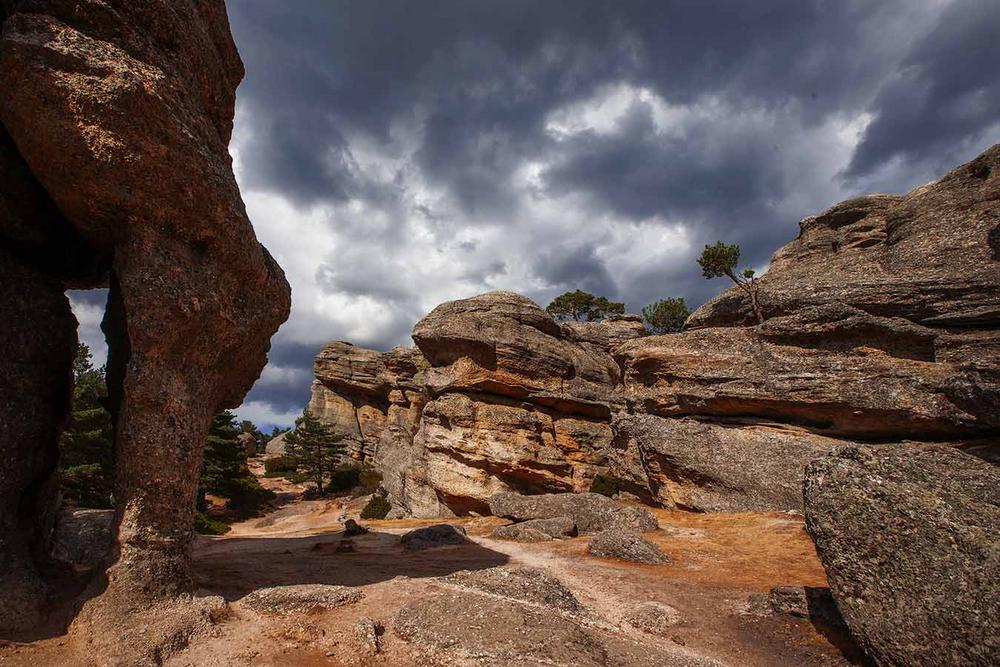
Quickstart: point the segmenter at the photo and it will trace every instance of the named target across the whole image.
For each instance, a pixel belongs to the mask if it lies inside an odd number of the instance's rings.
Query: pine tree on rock
[[[286,454],[295,458],[300,468],[315,484],[319,493],[324,493],[324,481],[332,474],[342,457],[343,447],[340,436],[333,432],[332,428],[305,410],[296,423],[295,429],[285,436]]]
[[[74,383],[72,412],[68,426],[60,437],[59,482],[64,501],[67,505],[91,508],[112,508],[114,469],[114,437],[111,416],[102,402],[107,393],[104,368],[94,368],[89,347],[81,343],[78,347],[73,366]]]

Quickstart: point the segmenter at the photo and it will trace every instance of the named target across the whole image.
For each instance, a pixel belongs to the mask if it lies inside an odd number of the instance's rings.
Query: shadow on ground
[[[480,570],[499,566],[509,562],[506,555],[470,542],[464,545],[443,547],[414,552],[405,551],[400,545],[398,535],[376,531],[346,539],[341,531],[312,536],[296,537],[240,537],[205,540],[196,547],[194,555],[194,572],[197,583],[201,588],[232,601],[260,588],[300,584],[323,584],[353,586],[372,584],[402,576],[414,578],[437,577],[461,570]],[[353,545],[354,551],[344,552],[337,549],[347,540]]]
[[[805,587],[806,596],[810,621],[816,630],[826,638],[832,645],[836,647],[849,662],[866,667],[872,667],[874,664],[855,641],[840,613],[829,588],[813,587]]]

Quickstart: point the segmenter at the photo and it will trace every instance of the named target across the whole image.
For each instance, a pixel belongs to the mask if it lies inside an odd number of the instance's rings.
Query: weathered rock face
[[[597,473],[616,477],[622,489],[656,505],[711,511],[800,510],[804,466],[837,446],[862,441],[886,444],[925,441],[954,444],[985,459],[998,456],[994,438],[1000,431],[1000,252],[995,245],[1000,233],[1000,146],[942,179],[902,197],[879,196],[849,202],[803,222],[800,237],[777,254],[761,285],[767,321],[759,326],[737,292],[729,291],[697,310],[684,333],[646,337],[640,320],[630,315],[596,323],[558,323],[532,301],[505,291],[441,304],[415,326],[407,373],[386,372],[387,361],[402,352],[379,353],[334,343],[318,358],[314,408],[377,451],[387,490],[399,510],[419,516],[486,513],[491,495],[509,491],[529,494],[586,491]],[[406,419],[389,420],[394,390]]]
[[[971,334],[940,333],[903,320],[875,317],[850,307],[832,304],[769,320],[762,327],[702,329],[669,336],[652,337],[624,345],[618,352],[625,368],[625,391],[643,410],[663,416],[695,416],[711,418],[763,418],[807,427],[814,431],[840,437],[890,440],[911,437],[943,440],[991,434],[1000,429],[1000,378],[988,358],[972,365],[936,350],[962,344]]]
[[[800,223],[800,236],[774,254],[768,272],[761,279],[762,307],[767,318],[796,312],[811,306],[839,302],[880,316],[899,317],[930,326],[996,328],[1000,318],[1000,293],[997,289],[997,263],[1000,256],[1000,211],[996,204],[1000,196],[1000,146],[995,146],[976,159],[956,169],[938,181],[919,188],[903,196],[874,195],[846,201]],[[689,327],[727,326],[752,323],[752,314],[736,290],[731,288],[696,311],[688,322]]]
[[[808,465],[805,486],[806,527],[816,544],[837,604],[854,637],[879,665],[991,665],[1000,661],[1000,468],[963,453],[944,447],[845,447]]]
[[[610,457],[610,466],[624,488],[648,502],[662,506],[709,512],[742,511],[762,511],[800,508],[802,503],[802,472],[806,464],[843,442],[803,430],[795,431],[779,425],[754,424],[747,425],[704,422],[691,419],[667,419],[651,415],[621,415],[614,420],[615,440]]]
[[[398,348],[382,353],[341,342],[334,342],[324,348],[315,361],[313,386],[309,409],[311,413],[331,425],[342,438],[349,456],[360,463],[374,461],[384,432],[390,427],[413,436],[424,404],[423,374],[429,365],[416,349]]]
[[[73,350],[72,317],[61,291],[69,287],[111,287],[104,327],[109,341],[108,386],[116,429],[117,469],[117,563],[108,571],[108,589],[85,609],[84,617],[111,628],[134,610],[148,609],[150,599],[171,598],[190,586],[187,563],[202,443],[214,412],[238,405],[264,365],[270,337],[289,312],[289,288],[278,266],[255,238],[232,173],[228,151],[236,87],[243,73],[221,0],[189,0],[134,3],[71,3],[24,0],[3,4],[4,20],[0,48],[0,120],[11,141],[4,145],[4,184],[2,224],[4,274],[17,273],[30,300],[4,306],[25,330],[15,335],[3,362],[17,364],[11,354],[26,354],[20,378],[4,372],[3,391],[35,398],[20,408],[25,426],[3,434],[3,449],[25,465],[0,483],[4,518],[21,495],[19,511],[35,515],[18,519],[14,543],[32,543],[30,532],[41,516],[23,496],[40,494],[53,467],[52,450],[69,394],[68,379]],[[23,163],[25,170],[8,197],[6,188],[8,165]],[[52,267],[69,253],[64,267]],[[54,256],[45,249],[63,246]]]

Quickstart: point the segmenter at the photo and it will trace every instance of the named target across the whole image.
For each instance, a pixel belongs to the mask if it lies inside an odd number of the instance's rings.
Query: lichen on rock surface
[[[854,638],[881,665],[991,665],[1000,661],[1000,468],[949,447],[922,446],[888,448],[844,447],[808,465],[805,486],[806,528],[814,540],[840,611]]]

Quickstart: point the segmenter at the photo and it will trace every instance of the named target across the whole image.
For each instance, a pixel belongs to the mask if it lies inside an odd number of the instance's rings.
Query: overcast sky
[[[853,195],[874,191],[903,192],[928,181],[1000,140],[1000,3],[996,0],[329,0],[233,0],[228,3],[234,35],[248,72],[239,92],[233,145],[237,177],[259,238],[282,264],[294,291],[291,317],[274,339],[270,363],[239,413],[263,424],[290,424],[308,400],[312,358],[327,340],[345,340],[380,349],[409,343],[412,325],[439,302],[500,288],[523,292],[544,306],[555,294],[578,287],[625,302],[632,312],[658,297],[683,296],[695,307],[726,285],[702,279],[695,260],[701,246],[719,239],[740,243],[747,264],[764,269],[772,252],[795,236],[799,219]],[[73,297],[83,337],[99,348],[100,294]]]

